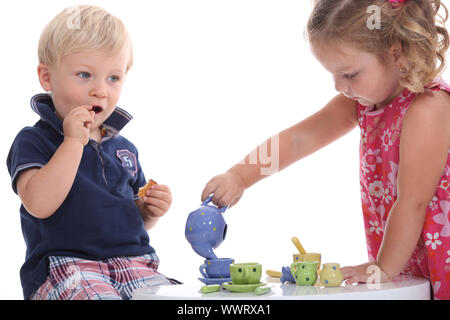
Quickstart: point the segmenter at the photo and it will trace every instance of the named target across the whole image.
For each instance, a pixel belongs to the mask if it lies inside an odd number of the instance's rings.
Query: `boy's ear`
[[[51,86],[50,77],[50,72],[49,68],[46,64],[40,63],[37,68],[38,75],[41,86],[47,92],[52,90]]]

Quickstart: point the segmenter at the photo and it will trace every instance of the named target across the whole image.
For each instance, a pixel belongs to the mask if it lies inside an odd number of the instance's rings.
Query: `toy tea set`
[[[229,291],[238,292],[250,292],[263,293],[267,290],[263,289],[254,290],[266,284],[260,281],[262,274],[262,265],[258,263],[235,263],[234,259],[230,258],[218,258],[213,250],[219,246],[226,237],[227,225],[223,217],[223,213],[227,210],[228,206],[220,208],[209,204],[212,199],[212,195],[203,202],[199,208],[190,213],[187,219],[185,230],[185,236],[195,252],[205,258],[204,264],[200,266],[199,270],[202,276],[198,279],[207,286],[202,287],[202,292],[206,293],[220,290],[221,286]]]
[[[185,228],[185,236],[194,251],[205,259],[199,270],[202,276],[198,279],[206,285],[200,289],[204,293],[219,291],[222,287],[233,292],[254,292],[258,295],[268,293],[271,288],[263,287],[267,284],[260,281],[262,273],[262,265],[258,263],[237,263],[231,258],[218,258],[213,250],[219,246],[226,237],[227,225],[222,214],[227,210],[228,206],[220,208],[209,204],[212,200],[212,195],[202,203],[200,207],[189,214]],[[297,238],[295,236],[292,241],[301,254],[294,254],[294,261],[290,267],[283,267],[281,272],[270,270],[265,271],[268,275],[278,277],[282,283],[286,281],[300,285],[312,285],[316,283],[320,261],[320,254],[306,253]],[[324,264],[320,274],[320,282],[326,286],[339,286],[342,281],[342,274],[339,268],[339,264]]]
[[[303,286],[324,285],[322,286],[331,287],[340,286],[343,280],[343,276],[340,267],[339,263],[324,263],[321,270],[320,268],[321,264],[321,253],[306,253],[303,247],[297,237],[293,237],[292,241],[299,252],[298,254],[293,254],[293,262],[290,266],[282,267],[282,271],[267,270],[266,274],[272,277],[279,278],[282,283],[288,282]]]

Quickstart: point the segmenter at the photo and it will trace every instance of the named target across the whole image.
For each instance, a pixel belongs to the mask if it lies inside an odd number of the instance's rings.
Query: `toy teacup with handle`
[[[206,278],[229,278],[230,276],[230,270],[229,266],[233,263],[234,263],[234,260],[230,258],[220,258],[216,260],[205,260],[205,263],[200,266],[199,270],[202,275]]]
[[[236,263],[230,265],[230,273],[233,285],[239,285],[256,284],[260,283],[260,281],[262,274],[262,265],[258,263]]]

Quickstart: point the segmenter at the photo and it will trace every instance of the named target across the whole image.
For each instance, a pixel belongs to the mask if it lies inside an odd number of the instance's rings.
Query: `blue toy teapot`
[[[203,202],[199,208],[189,214],[186,224],[185,231],[185,236],[187,240],[191,245],[194,251],[201,256],[210,260],[218,260],[212,249],[217,248],[222,243],[225,238],[227,230],[227,225],[222,214],[229,206],[219,207],[207,204],[212,201],[212,195]]]

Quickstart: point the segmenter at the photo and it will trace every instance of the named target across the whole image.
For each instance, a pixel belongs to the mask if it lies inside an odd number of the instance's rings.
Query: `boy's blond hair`
[[[97,51],[103,54],[113,55],[118,53],[125,47],[129,47],[129,60],[126,71],[130,69],[133,63],[133,57],[130,37],[124,25],[120,19],[112,15],[102,8],[90,5],[81,5],[68,8],[63,10],[48,23],[41,34],[38,47],[38,53],[39,63],[58,66],[62,58],[67,55],[84,51]]]
[[[402,44],[402,53],[409,64],[402,71],[400,83],[413,92],[423,92],[425,87],[444,71],[446,64],[445,55],[450,43],[449,34],[445,27],[445,23],[448,17],[447,7],[439,0],[408,0],[400,4],[394,4],[386,0],[313,0],[314,8],[308,22],[307,33],[308,39],[313,45],[330,44],[336,45],[351,44],[362,50],[372,53],[384,62],[389,48],[394,44],[398,42]],[[380,15],[379,27],[369,28],[368,21],[372,14],[369,8],[379,8]],[[443,9],[443,16],[438,12]]]

